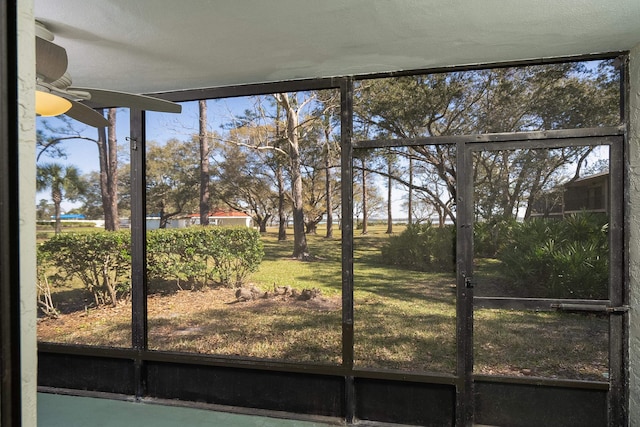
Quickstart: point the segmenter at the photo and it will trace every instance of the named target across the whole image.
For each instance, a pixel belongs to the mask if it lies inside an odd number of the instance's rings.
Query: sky
[[[189,139],[191,135],[198,132],[198,102],[193,102],[182,103],[183,111],[179,114],[148,112],[146,116],[147,126],[147,140],[152,141],[163,142],[172,138]],[[40,158],[40,163],[49,162],[58,162],[63,164],[74,165],[80,169],[83,174],[99,170],[98,150],[96,144],[90,141],[79,139],[75,140],[67,140],[62,143],[68,155],[68,159],[61,159],[51,158],[44,155]],[[208,100],[208,113],[209,131],[219,130],[220,125],[229,121],[233,114],[241,115],[247,105],[247,98],[234,98],[221,101]],[[121,107],[117,111],[116,124],[116,133],[119,146],[128,147],[129,127],[129,110]],[[73,126],[83,136],[94,139],[98,136],[97,129],[72,120]],[[37,129],[44,129],[44,121],[54,128],[65,125],[62,121],[55,117],[46,118],[37,117]]]
[[[164,142],[172,138],[177,138],[183,140],[189,139],[191,135],[198,132],[198,102],[193,102],[182,103],[183,111],[179,114],[148,112],[146,116],[148,141]],[[53,162],[76,166],[83,175],[94,171],[99,171],[99,161],[97,144],[83,139],[71,139],[61,143],[67,154],[67,158],[55,158],[44,155],[39,159],[39,164]],[[221,124],[227,121],[233,113],[240,114],[245,110],[247,98],[238,98],[221,101],[208,101],[208,119],[210,131],[218,130]],[[129,110],[121,107],[117,110],[116,123],[116,132],[118,145],[126,151],[130,129],[129,122]],[[97,129],[71,119],[72,126],[84,137],[97,139],[98,135]],[[64,122],[56,117],[37,117],[36,124],[38,129],[45,129],[45,123],[50,127],[54,128],[64,126]],[[48,194],[37,194],[37,200],[48,197]]]

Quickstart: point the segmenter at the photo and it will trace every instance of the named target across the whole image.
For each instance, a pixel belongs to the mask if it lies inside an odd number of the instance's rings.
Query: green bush
[[[258,231],[244,227],[238,227],[236,228],[216,228],[210,229],[213,240],[207,247],[207,253],[213,261],[215,266],[214,270],[219,283],[226,286],[240,287],[251,273],[256,271],[264,256],[264,251],[262,242]]]
[[[381,250],[383,262],[389,265],[395,265],[421,271],[438,272],[448,272],[455,271],[455,227],[447,226],[440,228],[434,227],[429,223],[415,224],[407,226],[403,232],[396,236],[391,236]]]
[[[92,232],[90,233],[66,233],[57,235],[42,243],[38,248],[40,262],[47,266],[55,269],[55,273],[47,278],[53,283],[70,278],[76,278],[80,280],[88,291],[93,294],[96,305],[108,304],[117,305],[118,299],[129,294],[130,290],[130,275],[131,267],[130,244],[130,234],[126,232]]]
[[[150,231],[147,236],[147,276],[150,281],[169,280],[184,281],[195,287],[215,282],[227,286],[241,286],[249,274],[256,271],[264,255],[260,234],[255,230],[243,227],[239,228],[194,227],[187,229],[167,229]],[[55,236],[38,246],[39,271],[49,273],[42,279],[55,285],[71,278],[79,279],[88,291],[93,295],[96,305],[111,304],[115,306],[119,300],[129,295],[131,276],[131,237],[128,231],[115,232],[66,233]]]
[[[509,229],[508,240],[498,254],[504,273],[514,285],[526,290],[526,295],[559,298],[607,298],[609,265],[608,260],[608,226],[605,215],[583,213],[560,220],[544,219],[536,219],[516,224]]]
[[[185,241],[185,237],[182,229],[158,229],[147,232],[147,251],[146,255],[147,275],[149,282],[153,283],[161,280],[175,280],[178,287],[182,288],[181,282],[189,284],[194,289],[198,283],[206,283],[206,265],[199,253],[197,248],[192,248],[192,241]]]
[[[486,258],[494,258],[499,251],[506,243],[511,229],[516,223],[515,219],[486,222],[476,222],[474,225],[474,255]]]
[[[147,236],[147,267],[148,277],[152,280],[175,280],[178,284],[182,281],[190,284],[192,288],[214,282],[227,286],[240,287],[251,272],[256,271],[264,255],[260,234],[255,230],[244,227],[233,228],[213,227],[194,227],[186,229],[170,229],[150,231]]]

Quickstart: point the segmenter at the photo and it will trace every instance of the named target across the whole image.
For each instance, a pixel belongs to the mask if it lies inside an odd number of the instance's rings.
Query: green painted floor
[[[37,411],[39,427],[121,427],[130,426],[143,427],[147,426],[160,427],[215,427],[219,426],[230,427],[324,427],[334,425],[316,422],[271,418],[259,416],[229,413],[181,407],[167,406],[156,404],[128,402],[97,398],[38,393],[38,407]]]

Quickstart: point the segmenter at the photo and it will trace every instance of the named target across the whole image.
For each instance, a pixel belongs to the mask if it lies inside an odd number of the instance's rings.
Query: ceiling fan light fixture
[[[71,102],[64,98],[51,93],[38,90],[36,90],[36,105],[35,107],[37,115],[48,117],[60,115],[66,113],[72,106]]]

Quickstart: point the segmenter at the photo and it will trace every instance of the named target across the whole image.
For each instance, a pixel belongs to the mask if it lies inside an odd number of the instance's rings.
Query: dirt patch
[[[271,295],[248,301],[238,301],[235,295],[237,290],[226,288],[208,288],[201,290],[181,290],[171,293],[149,294],[147,302],[148,319],[174,319],[183,318],[190,313],[194,315],[204,313],[239,313],[268,314],[284,310],[288,311],[329,312],[339,311],[341,307],[341,296],[320,296],[307,300],[301,300],[290,295]],[[38,320],[38,339],[47,342],[57,342],[94,345],[105,345],[128,348],[131,344],[131,317],[132,309],[130,301],[120,302],[117,307],[87,307],[81,304],[73,311],[59,315],[57,319],[43,317]],[[195,331],[198,325],[188,325],[184,333]],[[181,333],[181,329],[172,333]]]
[[[277,297],[260,298],[252,301],[238,302],[237,304],[257,309],[269,310],[279,306],[296,307],[301,307],[309,310],[326,311],[330,311],[339,310],[341,307],[341,298],[337,297],[330,298],[321,296],[308,300],[300,300],[293,297],[284,296],[275,296]]]

